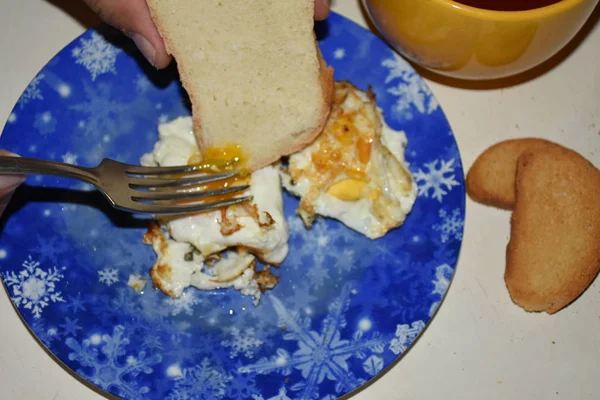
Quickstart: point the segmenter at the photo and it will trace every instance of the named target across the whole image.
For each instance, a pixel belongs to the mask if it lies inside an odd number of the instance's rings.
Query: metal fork
[[[234,197],[248,189],[249,185],[234,185],[238,172],[232,170],[236,161],[225,162],[220,165],[208,164],[168,167],[144,167],[126,164],[110,159],[104,159],[97,167],[91,168],[76,166],[69,164],[38,159],[4,156],[0,156],[0,174],[30,174],[53,175],[77,179],[91,184],[100,190],[113,207],[132,213],[143,213],[156,215],[165,214],[181,214],[214,210],[252,200],[252,196]],[[217,197],[212,201],[207,199]]]

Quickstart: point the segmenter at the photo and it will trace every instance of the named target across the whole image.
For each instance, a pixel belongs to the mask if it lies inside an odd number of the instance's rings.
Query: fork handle
[[[98,179],[94,169],[75,166],[69,164],[51,161],[29,158],[9,156],[0,156],[0,174],[22,174],[27,175],[31,174],[50,175],[66,177],[78,179],[97,186]]]

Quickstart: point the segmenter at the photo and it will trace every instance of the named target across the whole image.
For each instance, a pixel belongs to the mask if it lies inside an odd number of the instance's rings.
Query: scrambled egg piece
[[[372,239],[382,237],[390,230],[401,225],[411,210],[417,195],[417,187],[407,167],[404,157],[407,140],[404,132],[396,132],[385,126],[372,93],[361,91],[347,82],[336,82],[332,111],[323,131],[311,145],[289,157],[288,167],[281,170],[285,189],[301,198],[299,213],[307,227],[311,226],[316,215],[338,219],[347,226]]]

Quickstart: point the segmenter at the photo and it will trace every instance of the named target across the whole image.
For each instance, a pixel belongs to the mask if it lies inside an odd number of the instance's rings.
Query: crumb
[[[554,341],[552,341],[552,344],[556,344],[556,342]]]
[[[515,128],[517,129],[521,129],[520,128],[519,124],[515,124]]]
[[[502,384],[503,383],[502,380],[498,380],[497,382],[498,384]]]
[[[590,130],[591,129],[595,129],[596,127],[595,123],[593,123],[589,125]]]
[[[140,293],[142,293],[147,283],[147,280],[143,278],[139,275],[131,274],[129,277],[127,285]]]
[[[283,330],[287,330],[287,326],[286,325],[282,325],[280,328]]]
[[[279,281],[279,277],[276,276],[270,273],[270,266],[266,266],[264,269],[256,272],[255,279],[258,284],[261,291],[265,291],[266,290],[271,289],[276,286]]]

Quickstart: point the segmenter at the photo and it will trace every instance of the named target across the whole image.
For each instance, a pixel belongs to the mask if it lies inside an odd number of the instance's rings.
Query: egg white
[[[368,187],[380,190],[381,195],[377,203],[367,196],[353,201],[343,200],[333,196],[324,188],[312,202],[302,204],[298,211],[309,228],[314,214],[339,220],[348,227],[372,239],[380,238],[392,229],[401,225],[412,209],[417,196],[417,186],[411,177],[405,157],[405,150],[408,142],[404,131],[395,131],[384,123],[381,111],[375,107],[374,102],[366,93],[350,86],[349,93],[339,107],[345,114],[362,111],[353,121],[353,125],[361,132],[376,130],[378,140],[372,142],[370,161],[365,172],[369,182]],[[318,185],[313,170],[313,154],[319,149],[319,137],[312,144],[301,151],[290,156],[287,169],[282,169],[282,181],[286,190],[303,199]],[[330,182],[330,186],[346,178],[348,176],[341,176]],[[291,174],[295,171],[300,178],[293,180]],[[334,112],[329,118],[336,118]],[[374,115],[372,110],[376,110]]]
[[[281,184],[278,167],[269,166],[252,173],[250,177],[250,189],[245,193],[254,196],[250,206],[255,207],[258,219],[241,206],[229,207],[226,211],[228,219],[236,219],[239,229],[229,234],[224,234],[221,229],[222,215],[220,210],[204,213],[158,219],[159,223],[166,228],[163,239],[156,231],[147,234],[146,243],[152,243],[158,258],[151,272],[152,279],[159,288],[172,297],[179,297],[188,286],[194,286],[201,290],[211,290],[229,287],[234,287],[245,295],[253,296],[258,302],[261,292],[255,278],[255,257],[268,264],[278,265],[287,257],[289,233],[287,223],[284,217]],[[174,166],[185,165],[199,152],[193,132],[191,117],[180,117],[159,126],[159,139],[152,152],[142,156],[141,164],[145,166]],[[210,265],[205,262],[206,258],[217,255],[218,261]],[[263,222],[272,220],[268,226]]]

